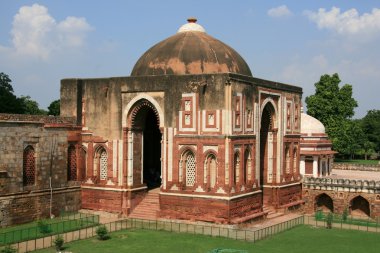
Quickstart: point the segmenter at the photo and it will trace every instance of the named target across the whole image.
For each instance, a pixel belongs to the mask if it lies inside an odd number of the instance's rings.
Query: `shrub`
[[[98,237],[99,240],[105,240],[109,239],[108,231],[106,227],[103,225],[101,226],[100,226],[96,229],[96,233]]]
[[[329,212],[326,218],[326,225],[328,229],[331,229],[332,227],[333,217],[333,213],[331,212]]]
[[[54,240],[54,243],[56,250],[57,251],[63,250],[62,249],[64,243],[64,240],[62,236],[63,235],[57,235]]]
[[[346,207],[343,211],[342,215],[342,219],[343,221],[347,221],[348,215],[348,208]]]
[[[322,210],[317,210],[315,213],[315,219],[318,220],[322,220],[324,217]]]
[[[1,250],[0,252],[3,253],[15,253],[18,251],[10,245],[8,245],[2,249]]]
[[[38,228],[40,233],[45,234],[51,233],[52,231],[49,224],[45,221],[43,220],[39,220],[37,223]]]

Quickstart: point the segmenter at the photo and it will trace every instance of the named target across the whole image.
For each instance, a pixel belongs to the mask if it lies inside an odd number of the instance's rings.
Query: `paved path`
[[[372,171],[368,171],[348,170],[340,170],[334,169],[329,177],[332,178],[336,178],[353,179],[368,180],[372,180],[379,181],[380,179],[380,172]]]

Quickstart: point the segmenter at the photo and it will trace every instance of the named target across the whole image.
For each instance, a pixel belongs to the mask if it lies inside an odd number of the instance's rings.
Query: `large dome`
[[[130,76],[161,75],[208,74],[217,73],[226,73],[230,72],[248,76],[252,76],[251,72],[247,64],[241,56],[232,48],[220,41],[207,34],[202,26],[196,24],[196,19],[192,18],[188,19],[189,23],[182,26],[176,34],[156,44],[142,55],[135,65]]]

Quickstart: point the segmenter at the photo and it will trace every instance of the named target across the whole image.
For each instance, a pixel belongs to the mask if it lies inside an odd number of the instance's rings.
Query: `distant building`
[[[335,151],[332,150],[332,143],[325,132],[325,128],[323,124],[318,120],[313,117],[308,115],[304,113],[301,113],[301,134],[300,157],[300,171],[301,175],[305,175],[317,177],[327,176],[330,175],[334,158]]]

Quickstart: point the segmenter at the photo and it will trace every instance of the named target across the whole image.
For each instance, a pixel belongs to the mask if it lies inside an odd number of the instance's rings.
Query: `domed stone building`
[[[196,19],[188,19],[189,23],[182,26],[176,34],[158,43],[144,53],[134,66],[130,76],[122,77],[87,79],[65,79],[61,81],[61,115],[75,117],[82,130],[76,141],[69,144],[77,151],[71,165],[77,169],[78,177],[82,182],[82,208],[107,211],[132,215],[152,192],[158,193],[159,203],[156,214],[160,217],[209,221],[227,223],[237,223],[264,216],[272,209],[293,207],[302,204],[299,167],[300,145],[300,113],[302,88],[253,77],[247,63],[234,49],[207,34],[204,28],[196,23]],[[286,151],[292,159],[286,160]]]
[[[313,117],[304,113],[301,113],[301,128],[300,171],[301,175],[305,175],[317,177],[322,176],[326,176],[330,175],[332,169],[332,165],[334,158],[334,154],[338,152],[332,151],[332,143],[325,132],[325,127],[320,121]]]

